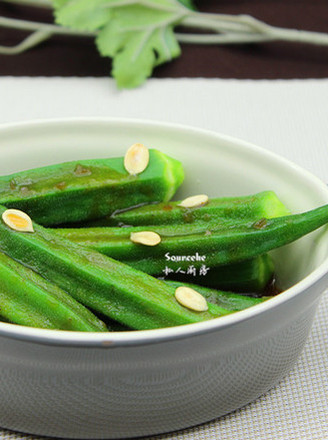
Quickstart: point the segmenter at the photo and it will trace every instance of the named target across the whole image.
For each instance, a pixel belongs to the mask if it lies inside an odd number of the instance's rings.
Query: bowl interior
[[[0,132],[0,175],[39,166],[72,160],[124,155],[127,148],[135,142],[141,142],[149,147],[158,149],[182,161],[186,175],[185,181],[175,198],[181,198],[194,194],[205,193],[212,197],[250,194],[265,190],[274,190],[292,212],[301,212],[328,203],[328,191],[324,184],[315,177],[294,165],[261,149],[241,141],[212,133],[182,127],[134,121],[105,120],[71,121],[67,120],[28,124],[12,127],[1,127]],[[288,246],[272,252],[276,265],[278,279],[283,288],[288,288],[309,274],[328,256],[328,231],[322,228],[317,231]]]

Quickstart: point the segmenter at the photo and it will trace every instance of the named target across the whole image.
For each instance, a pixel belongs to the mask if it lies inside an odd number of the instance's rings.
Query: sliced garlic
[[[160,235],[154,232],[148,231],[142,231],[140,232],[131,233],[130,236],[130,240],[135,243],[142,244],[148,246],[155,246],[161,242],[161,238]]]
[[[33,225],[30,217],[25,213],[19,210],[13,209],[8,209],[2,213],[2,219],[7,226],[16,231],[23,232],[34,232]]]
[[[134,175],[138,174],[142,172],[147,168],[149,161],[149,151],[147,147],[140,143],[136,143],[130,147],[126,153],[124,160],[124,164],[125,168],[130,174]]]
[[[206,195],[204,194],[202,195],[197,195],[189,197],[180,202],[177,206],[183,207],[186,208],[192,208],[199,207],[208,203],[209,199],[210,198]]]
[[[188,287],[183,286],[177,288],[175,292],[175,297],[178,302],[183,306],[189,309],[194,311],[203,312],[208,310],[208,305],[206,300],[200,293],[195,290]]]

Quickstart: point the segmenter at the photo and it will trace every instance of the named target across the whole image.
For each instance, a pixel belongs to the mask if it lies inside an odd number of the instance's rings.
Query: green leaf
[[[80,30],[97,31],[96,44],[101,55],[113,58],[113,66],[112,73],[115,78],[119,88],[133,88],[139,86],[152,74],[154,67],[178,57],[181,53],[179,45],[174,34],[174,28],[185,16],[189,15],[193,4],[191,0],[81,0],[53,0],[56,20],[58,24]]]
[[[179,0],[182,4],[190,9],[194,10],[196,9],[194,4],[193,0]]]
[[[105,2],[104,0],[52,0],[55,8],[55,19],[58,24],[78,30],[93,31],[97,31],[107,24],[111,18],[112,14],[112,10],[103,7]]]

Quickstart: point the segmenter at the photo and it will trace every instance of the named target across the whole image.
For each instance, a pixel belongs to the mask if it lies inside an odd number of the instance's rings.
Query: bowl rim
[[[211,332],[226,328],[253,318],[279,306],[293,298],[317,282],[328,273],[328,257],[313,271],[299,282],[273,298],[244,310],[212,320],[197,323],[159,329],[122,332],[92,333],[42,329],[0,322],[0,336],[49,345],[95,347],[105,347],[133,346],[167,342]],[[204,129],[182,124],[143,119],[101,117],[71,117],[67,118],[37,119],[31,121],[15,122],[0,124],[0,135],[7,130],[34,129],[57,125],[104,124],[108,125],[113,124],[144,126],[148,127],[172,130],[196,134],[234,143],[241,147],[278,162],[303,175],[305,179],[315,184],[324,196],[326,195],[328,204],[328,187],[323,181],[313,174],[300,166],[285,158],[262,147],[235,137]]]

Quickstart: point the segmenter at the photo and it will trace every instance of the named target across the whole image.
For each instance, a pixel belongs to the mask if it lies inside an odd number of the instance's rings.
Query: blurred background
[[[189,44],[183,44],[182,56],[171,63],[158,67],[154,72],[154,77],[207,77],[252,79],[297,78],[321,78],[328,77],[328,47],[294,43],[271,42],[269,43],[221,46],[212,46]],[[100,57],[95,49],[92,38],[62,37],[57,36],[26,53],[16,56],[0,56],[0,75],[24,75],[35,76],[39,75],[82,76],[104,76],[109,75],[111,68],[109,59]],[[194,3],[200,11],[230,14],[248,14],[275,26],[328,33],[328,0],[199,0]],[[52,14],[49,10],[21,6],[0,1],[0,16],[36,21],[53,22]],[[27,36],[26,32],[0,28],[0,44],[11,46],[16,44],[23,38]]]

